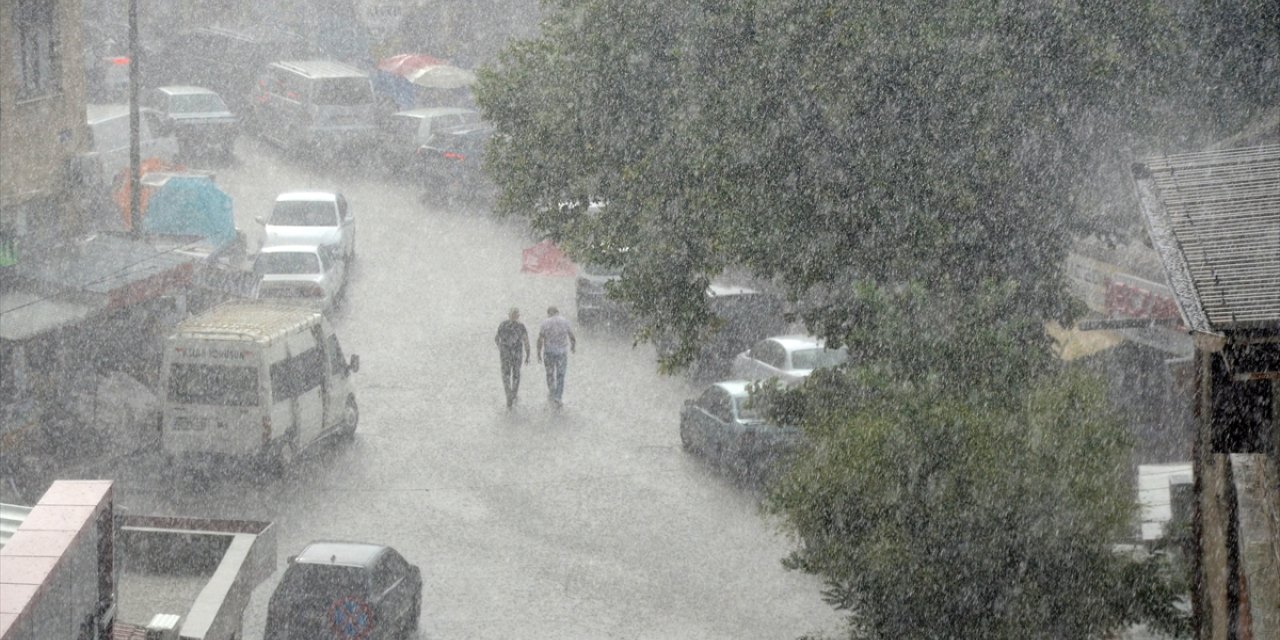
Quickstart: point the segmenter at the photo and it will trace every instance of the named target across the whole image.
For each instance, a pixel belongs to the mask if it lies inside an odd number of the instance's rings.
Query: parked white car
[[[847,348],[827,349],[821,339],[806,335],[785,335],[767,338],[757,342],[748,350],[737,355],[732,366],[732,377],[754,380],[777,378],[785,383],[791,384],[802,381],[817,368],[838,366],[848,360]]]
[[[90,136],[89,151],[81,155],[79,161],[88,178],[100,180],[108,186],[130,166],[130,122],[128,105],[118,104],[87,105],[86,116]],[[158,136],[151,128],[148,119],[139,115],[140,160],[156,159],[166,163],[175,163],[178,156],[178,144],[175,138]]]
[[[323,310],[331,308],[342,295],[346,278],[345,262],[334,257],[332,248],[323,246],[281,245],[266,247],[259,252],[254,261],[254,273],[261,277],[256,294],[257,299],[287,301],[311,305]]]
[[[353,213],[345,198],[340,193],[319,191],[298,191],[283,193],[277,196],[269,218],[256,217],[256,221],[265,228],[259,247],[310,245],[328,247],[334,250],[336,257],[348,263],[355,257],[355,225]]]

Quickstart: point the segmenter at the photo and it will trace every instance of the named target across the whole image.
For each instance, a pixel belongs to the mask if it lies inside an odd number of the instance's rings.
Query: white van
[[[378,107],[368,73],[345,64],[326,60],[286,61],[271,63],[259,79],[253,102],[253,122],[262,136],[283,147],[303,146],[330,153],[337,147],[372,144],[377,137]]]
[[[317,310],[258,301],[232,301],[182,322],[165,343],[161,383],[164,393],[161,437],[164,453],[173,459],[220,458],[257,459],[279,469],[287,465],[299,452],[329,436],[352,437],[358,424],[358,409],[351,377],[358,369],[358,357],[345,358],[333,329]]]

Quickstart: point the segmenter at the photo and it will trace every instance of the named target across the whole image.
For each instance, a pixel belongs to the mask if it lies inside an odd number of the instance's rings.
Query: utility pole
[[[135,237],[139,236],[141,231],[140,210],[140,140],[139,83],[140,79],[138,35],[138,0],[130,0],[128,13],[129,31],[129,113],[130,139],[130,170],[129,183],[130,193],[129,212],[130,234]]]

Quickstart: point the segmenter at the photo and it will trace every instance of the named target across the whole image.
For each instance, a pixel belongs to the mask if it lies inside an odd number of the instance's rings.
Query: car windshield
[[[281,226],[338,226],[338,221],[336,207],[332,202],[316,201],[278,201],[275,205],[270,218],[270,224]]]
[[[230,406],[252,406],[258,404],[258,371],[255,367],[193,364],[174,364],[170,369],[168,394],[171,402],[179,404]]]
[[[315,88],[311,100],[318,105],[341,106],[355,106],[371,104],[373,100],[371,85],[367,79],[361,78],[330,78],[318,83]]]
[[[255,272],[259,274],[316,274],[321,272],[319,260],[316,254],[307,252],[273,252],[260,254],[255,262]]]
[[[797,350],[792,353],[792,369],[812,369],[837,366],[847,361],[848,357],[846,348],[842,347],[837,349],[814,348]]]
[[[212,94],[188,94],[186,95],[174,95],[170,97],[170,110],[175,113],[199,113],[222,112],[228,111],[226,105],[218,95]]]

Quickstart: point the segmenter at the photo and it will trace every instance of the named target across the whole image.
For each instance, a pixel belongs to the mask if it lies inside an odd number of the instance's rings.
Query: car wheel
[[[695,453],[691,436],[686,422],[682,420],[680,424],[680,437],[682,448],[686,453]]]
[[[353,438],[358,425],[359,415],[358,406],[354,396],[349,396],[346,403],[344,411],[344,419],[342,432],[342,436],[348,439]]]

